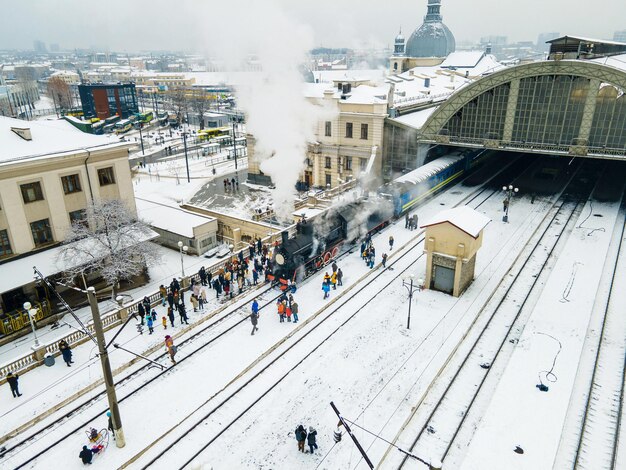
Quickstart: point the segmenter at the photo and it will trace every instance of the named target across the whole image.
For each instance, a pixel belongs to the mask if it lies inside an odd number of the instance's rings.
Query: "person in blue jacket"
[[[330,283],[328,282],[323,282],[322,287],[323,292],[324,290],[324,299],[328,298],[329,297],[330,287]]]

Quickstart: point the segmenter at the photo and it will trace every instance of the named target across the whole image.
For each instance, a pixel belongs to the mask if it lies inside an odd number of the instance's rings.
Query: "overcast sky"
[[[57,43],[63,48],[87,47],[94,45],[118,51],[157,50],[169,49],[196,51],[210,50],[210,45],[198,44],[206,41],[206,30],[219,23],[220,34],[233,34],[236,41],[239,20],[247,15],[253,0],[22,0],[0,0],[0,49],[31,49],[36,38],[48,44]],[[510,42],[521,40],[536,41],[538,33],[553,31],[558,33],[611,39],[614,31],[626,29],[626,0],[443,0],[442,12],[446,23],[456,36],[457,41],[474,40],[487,35],[506,35]],[[353,47],[390,45],[400,26],[407,36],[421,23],[426,11],[427,0],[274,0],[293,21],[311,27],[314,45]],[[254,21],[272,23],[256,11]],[[225,24],[232,27],[232,32],[223,33]],[[256,8],[268,0],[256,0]],[[268,7],[267,15],[273,14]]]

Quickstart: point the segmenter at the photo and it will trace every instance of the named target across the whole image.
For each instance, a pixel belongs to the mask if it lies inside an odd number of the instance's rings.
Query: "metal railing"
[[[73,348],[89,340],[89,336],[81,330],[75,330],[62,337],[57,338],[43,345],[44,353],[34,351],[26,354],[4,364],[0,365],[0,384],[4,383],[6,375],[10,372],[24,373],[42,364],[44,359],[38,358],[38,354],[42,356],[46,354],[60,355],[59,342],[64,340]],[[136,315],[138,311],[138,304],[144,300],[141,298],[124,305],[101,316],[105,331],[122,324],[121,313],[124,309],[131,316]],[[245,246],[239,250],[234,250],[232,254],[219,262],[207,267],[214,275],[221,269],[225,268],[226,264],[238,257],[239,252],[243,252],[244,257],[247,258],[249,247]],[[200,281],[198,272],[180,279],[182,291],[189,290],[192,280],[196,282]],[[161,303],[160,290],[147,295],[151,303],[151,307]],[[273,235],[261,239],[265,245],[271,245],[274,239],[280,239],[280,235]],[[94,331],[91,321],[86,327],[93,335]]]

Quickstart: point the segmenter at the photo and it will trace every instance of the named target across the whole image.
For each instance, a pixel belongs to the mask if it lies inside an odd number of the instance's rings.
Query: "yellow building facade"
[[[483,235],[483,230],[490,221],[488,217],[466,206],[463,206],[441,212],[423,224],[421,228],[426,228],[425,242],[425,251],[427,258],[425,288],[441,291],[457,297],[470,285],[474,277],[476,258],[478,251],[482,245]]]

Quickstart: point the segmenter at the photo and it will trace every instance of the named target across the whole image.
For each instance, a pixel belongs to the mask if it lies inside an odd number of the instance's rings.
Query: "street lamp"
[[[515,187],[511,184],[507,186],[503,186],[503,190],[506,196],[504,202],[504,209],[503,222],[508,222],[508,218],[509,206],[513,196],[519,191],[519,188]]]
[[[188,160],[187,139],[187,134],[188,133],[183,130],[182,134],[183,136],[184,149],[185,155],[186,167],[187,179],[188,183],[190,183],[190,179],[189,166]]]
[[[25,302],[23,305],[24,309],[27,311],[30,322],[31,327],[33,332],[35,341],[34,340],[34,345],[35,347],[39,347],[39,343],[35,328],[33,319],[36,315],[37,313],[37,309],[32,306],[30,302]]]
[[[415,276],[412,274],[408,274],[410,275],[404,277],[402,282],[404,287],[407,288],[409,295],[408,320],[407,318],[407,329],[410,329],[411,307],[412,300],[414,289],[421,290],[423,283],[423,279],[418,279],[417,284],[418,285],[414,284],[414,280]]]
[[[184,245],[182,241],[178,241],[178,246],[180,251],[181,261],[181,267],[182,277],[185,277],[184,268],[183,254],[188,252],[188,246]]]

